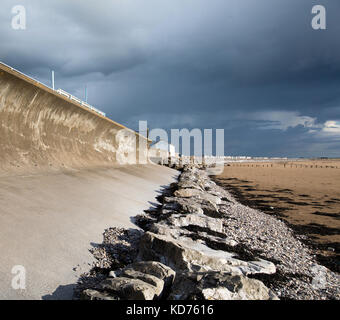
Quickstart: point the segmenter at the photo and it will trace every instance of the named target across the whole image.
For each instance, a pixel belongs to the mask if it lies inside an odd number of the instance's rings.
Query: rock
[[[212,218],[204,215],[202,214],[189,214],[185,215],[175,214],[168,218],[167,222],[172,225],[178,227],[182,227],[192,225],[198,226],[200,227],[209,229],[213,231],[220,232],[220,234],[223,230],[223,224],[221,219]]]
[[[149,229],[150,225],[157,221],[155,218],[149,215],[142,214],[134,217],[134,223],[144,230]]]
[[[150,284],[156,288],[155,293],[156,291],[156,295],[158,298],[161,294],[164,288],[164,281],[161,279],[153,275],[138,271],[132,268],[126,268],[122,270],[121,276],[128,278],[134,279],[138,279]]]
[[[276,268],[274,264],[273,263],[262,259],[258,259],[258,261],[252,261],[248,262],[249,267],[253,270],[252,271],[253,274],[258,273],[273,274],[276,272]]]
[[[132,300],[153,300],[156,294],[157,288],[150,284],[138,279],[133,279],[125,277],[117,277],[115,278],[108,278],[100,283],[100,288],[103,290],[118,296],[123,299]]]
[[[144,260],[154,260],[159,261],[175,269],[193,271],[207,271],[214,270],[224,272],[231,272],[237,274],[248,274],[263,273],[268,274],[275,273],[276,269],[274,264],[263,260],[247,262],[235,258],[235,254],[224,251],[216,250],[210,248],[200,241],[194,241],[189,238],[183,236],[180,240],[174,240],[171,236],[154,234],[150,232],[146,232],[142,238],[140,244],[139,259]]]
[[[180,206],[180,211],[184,213],[199,214],[203,214],[204,212],[199,203],[196,202],[189,198],[183,198],[182,201],[178,201],[178,203]]]
[[[178,183],[178,188],[181,189],[196,189],[200,191],[203,191],[203,188],[198,184],[192,181],[188,180],[183,180]]]
[[[172,202],[167,202],[163,204],[162,209],[165,210],[170,210],[175,211],[180,210],[180,206],[175,200]]]
[[[127,268],[154,276],[164,281],[164,286],[167,287],[171,286],[175,278],[176,274],[176,272],[171,268],[159,262],[155,261],[141,261],[129,265]]]
[[[184,213],[192,213],[203,214],[203,210],[201,207],[200,202],[199,202],[195,199],[187,198],[167,197],[164,199],[165,203],[162,207],[166,209],[171,209],[174,211],[180,211]]]
[[[200,196],[202,192],[196,189],[192,189],[186,188],[188,189],[180,189],[175,191],[174,194],[176,197],[187,198],[198,196]]]
[[[239,244],[234,240],[225,238],[217,237],[219,236],[214,236],[205,232],[197,232],[196,234],[205,241],[211,241],[217,244],[218,246],[219,244],[223,247],[224,246],[235,247]]]
[[[204,215],[215,218],[221,218],[222,216],[218,209],[217,205],[212,204],[211,202],[203,201],[202,200],[201,207],[203,211]]]
[[[164,204],[167,203],[172,203],[176,202],[178,198],[170,196],[165,197],[163,198]]]
[[[111,271],[110,270],[109,275],[110,278],[114,278],[119,277],[119,272],[115,271]]]
[[[211,212],[211,216],[222,217],[218,214],[218,210],[217,203],[222,205],[222,200],[219,198],[209,194],[206,196],[192,197],[165,197],[163,207],[161,208],[165,209],[185,213],[202,214],[208,212],[207,216]]]
[[[240,281],[235,291],[231,291],[226,287],[220,287],[203,289],[202,291],[203,297],[207,300],[279,300],[277,296],[261,282],[257,280],[244,277]]]
[[[87,289],[83,291],[80,297],[81,300],[119,300],[119,297],[114,295],[110,295],[110,294],[104,292],[100,292],[96,290],[91,289]]]
[[[210,194],[206,192],[204,193],[202,193],[198,196],[202,199],[214,205],[215,206],[221,204],[221,198],[215,195]]]
[[[202,295],[198,287],[199,283],[196,279],[191,279],[190,274],[189,274],[185,272],[181,272],[177,277],[171,289],[171,292],[168,298],[170,300],[202,300]]]
[[[150,232],[155,234],[164,235],[169,235],[175,239],[178,239],[181,235],[190,233],[189,231],[174,227],[172,227],[164,223],[155,223],[157,224],[153,224],[149,231]]]
[[[228,273],[212,272],[203,273],[187,272],[183,272],[176,280],[174,284],[169,298],[177,300],[190,299],[223,300],[278,300],[278,297],[259,280],[250,279],[243,275],[237,275]]]
[[[163,216],[168,216],[174,213],[175,213],[177,212],[170,209],[163,209],[162,208],[161,213]]]
[[[312,287],[315,289],[325,289],[327,285],[327,277],[328,269],[325,267],[317,264],[313,264],[311,268],[311,272],[313,276],[312,281]]]
[[[183,236],[190,238],[196,238],[201,239],[205,242],[207,241],[214,242],[217,246],[226,247],[224,246],[234,247],[239,244],[234,240],[225,238],[222,233],[220,234],[217,232],[213,232],[209,230],[204,231],[205,228],[198,227],[201,231],[195,230],[196,228],[191,225],[193,230],[191,231],[187,229],[182,229],[174,226],[170,226],[166,224],[162,223],[156,223],[152,225],[149,231],[156,234],[162,235],[166,235],[170,236],[178,241]]]

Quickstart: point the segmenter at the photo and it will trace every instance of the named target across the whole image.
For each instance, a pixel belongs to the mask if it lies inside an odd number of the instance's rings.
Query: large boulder
[[[176,227],[184,227],[192,225],[197,226],[204,228],[206,228],[216,232],[220,232],[220,234],[223,230],[223,223],[221,219],[212,218],[204,215],[202,214],[172,214],[167,220],[168,223]]]
[[[176,197],[185,198],[196,197],[201,195],[202,193],[202,191],[195,189],[187,188],[183,188],[185,189],[180,189],[175,191],[174,194]]]
[[[192,213],[203,214],[203,210],[200,203],[197,199],[187,198],[167,197],[165,197],[164,200],[163,209],[178,211],[185,213]]]
[[[157,261],[140,261],[132,264],[131,264],[125,268],[128,269],[132,269],[139,272],[146,273],[164,281],[165,288],[171,286],[175,278],[176,274],[176,272],[171,268]]]
[[[231,247],[235,247],[239,244],[234,240],[226,238],[224,235],[217,232],[214,232],[209,229],[198,227],[191,225],[186,229],[180,228],[162,223],[154,223],[148,231],[156,234],[163,235],[167,235],[177,240],[184,236],[189,238],[200,239],[206,242],[214,243],[216,247],[223,248]]]
[[[192,214],[203,214],[204,212],[204,210],[202,209],[200,204],[190,199],[184,199],[190,201],[178,201],[179,204],[181,209],[180,208],[181,212]]]
[[[179,182],[178,183],[178,188],[181,189],[196,189],[200,191],[202,191],[204,190],[201,185],[196,182],[195,182],[191,180],[183,180]]]
[[[207,300],[278,300],[278,297],[260,281],[255,279],[251,279],[247,277],[240,275],[225,275],[220,277],[223,279],[217,279],[220,281],[211,281],[210,288],[206,288],[202,290],[203,297]]]
[[[193,299],[216,300],[278,300],[277,296],[260,281],[255,279],[250,279],[243,275],[236,275],[231,273],[209,272],[204,273],[196,272],[184,272],[178,276],[173,286],[169,299],[176,300]]]
[[[220,204],[221,204],[221,198],[215,195],[206,192],[199,194],[200,199],[201,199],[210,203],[216,206]]]
[[[153,300],[157,293],[157,288],[150,284],[138,279],[129,278],[125,277],[117,277],[115,278],[108,278],[100,283],[100,289],[111,294],[119,296],[121,299],[132,300]]]
[[[155,292],[157,297],[161,297],[160,296],[163,291],[164,287],[164,281],[161,279],[157,277],[147,273],[138,271],[133,268],[127,268],[123,269],[120,275],[122,277],[134,279],[138,279],[147,283],[155,287]]]
[[[150,232],[146,232],[141,239],[138,259],[143,260],[154,260],[159,261],[171,267],[176,270],[203,271],[209,271],[213,270],[218,271],[245,275],[259,273],[271,274],[277,272],[274,264],[265,260],[253,261],[243,261],[235,258],[236,254],[224,251],[216,250],[210,248],[201,241],[194,241],[191,239],[183,236],[179,241],[168,235],[158,235]]]

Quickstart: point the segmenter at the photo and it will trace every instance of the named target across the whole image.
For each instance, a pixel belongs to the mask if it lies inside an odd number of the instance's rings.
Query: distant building
[[[168,152],[168,156],[170,157],[174,157],[176,156],[175,147],[174,145],[170,144],[167,142],[163,140],[161,140],[159,141],[154,143],[149,147],[152,149],[157,149],[159,150]]]

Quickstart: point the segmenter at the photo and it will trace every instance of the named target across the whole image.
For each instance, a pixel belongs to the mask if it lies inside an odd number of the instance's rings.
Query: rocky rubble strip
[[[309,251],[283,222],[273,217],[239,204],[229,193],[218,186],[210,179],[206,171],[193,166],[185,166],[177,183],[171,185],[158,199],[161,204],[136,217],[136,222],[144,231],[111,228],[105,231],[103,243],[92,251],[98,262],[91,271],[80,279],[77,291],[78,298],[94,300],[99,299],[108,300],[125,299],[211,299],[219,300],[258,299],[263,300],[284,298],[289,299],[339,299],[339,277],[324,267],[317,264]]]

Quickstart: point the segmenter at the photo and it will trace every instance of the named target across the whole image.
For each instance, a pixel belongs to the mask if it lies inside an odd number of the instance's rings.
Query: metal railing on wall
[[[55,90],[30,76],[29,76],[22,72],[0,61],[0,64],[8,68],[13,71],[22,75],[30,79],[43,86],[53,90],[54,91],[66,97],[95,112],[105,117],[107,115],[106,114],[98,109],[87,103],[76,97],[65,91],[61,89]]]
[[[50,89],[51,89],[53,88],[49,87],[41,82],[26,74],[8,65],[3,62],[0,61],[0,64],[3,65],[8,68],[32,80],[41,85]]]
[[[60,93],[59,94],[64,96],[80,104],[85,107],[86,107],[99,114],[103,116],[106,116],[106,114],[98,109],[87,103],[69,93],[61,89],[58,89],[56,92]]]

